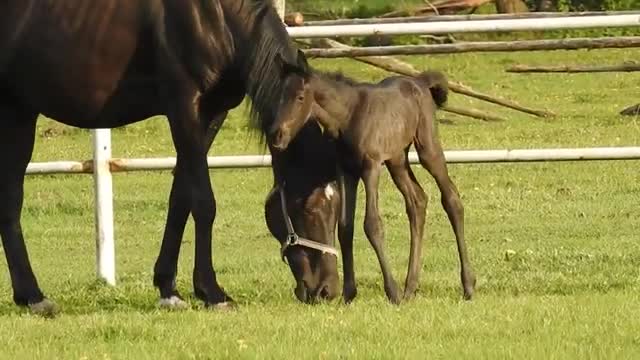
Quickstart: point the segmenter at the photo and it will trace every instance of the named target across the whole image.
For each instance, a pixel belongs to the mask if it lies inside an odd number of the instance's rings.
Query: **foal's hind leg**
[[[365,233],[375,252],[381,268],[383,276],[385,293],[391,302],[395,304],[400,304],[400,298],[397,284],[393,277],[392,272],[383,249],[384,245],[384,235],[382,221],[379,214],[378,203],[378,193],[379,179],[381,171],[381,164],[370,161],[364,166],[362,177],[365,186],[366,200],[366,205],[364,227]]]
[[[415,177],[410,167],[408,159],[407,151],[386,162],[387,167],[396,186],[400,191],[404,198],[406,208],[406,212],[409,219],[411,241],[409,262],[405,285],[404,295],[405,299],[413,296],[418,286],[421,267],[421,258],[423,235],[426,214],[427,196]]]
[[[449,176],[443,151],[434,129],[431,129],[427,126],[420,126],[418,132],[417,140],[414,144],[418,153],[421,165],[433,176],[438,186],[441,193],[441,201],[451,223],[456,239],[461,267],[461,278],[465,300],[469,300],[472,298],[476,281],[468,257],[464,236],[464,212],[463,205],[460,199],[458,191]]]
[[[45,315],[52,315],[56,310],[55,304],[45,298],[38,284],[31,267],[21,227],[20,219],[24,195],[24,181],[25,171],[32,154],[35,135],[35,129],[37,114],[18,109],[14,106],[0,103],[0,160],[3,165],[3,169],[0,173],[0,234],[10,274],[13,291],[14,302],[18,305],[30,307],[32,311]]]

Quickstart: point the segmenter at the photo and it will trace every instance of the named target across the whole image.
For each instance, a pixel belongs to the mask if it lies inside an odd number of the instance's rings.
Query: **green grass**
[[[208,312],[191,299],[194,309],[178,313],[156,310],[157,294],[151,283],[152,270],[163,228],[171,176],[168,172],[119,174],[114,176],[118,287],[106,287],[95,281],[92,181],[89,176],[39,176],[27,178],[23,223],[33,265],[45,292],[62,306],[62,314],[53,321],[32,316],[12,304],[8,271],[0,274],[0,358],[355,358],[588,358],[619,359],[640,357],[640,306],[640,243],[638,237],[640,210],[640,162],[592,162],[449,166],[466,205],[466,235],[478,281],[476,300],[462,302],[453,236],[439,203],[439,195],[425,170],[415,170],[430,196],[421,292],[415,300],[397,307],[386,304],[379,267],[362,231],[362,206],[357,209],[356,272],[360,293],[354,304],[347,306],[337,303],[309,306],[296,303],[289,269],[279,260],[277,243],[269,235],[263,220],[262,204],[272,182],[269,169],[210,172],[218,201],[218,217],[215,224],[215,264],[222,286],[241,303],[237,312],[225,313]],[[495,111],[510,120],[503,123],[483,123],[441,113],[454,124],[441,126],[441,136],[446,149],[475,149],[638,145],[640,136],[639,119],[616,116],[623,107],[637,103],[638,74],[516,75],[503,73],[504,67],[518,61],[532,64],[573,63],[604,64],[636,59],[637,50],[594,51],[416,57],[407,59],[421,68],[436,68],[477,89],[557,112],[556,119],[542,120],[454,95],[450,103]],[[397,280],[404,280],[408,254],[408,228],[401,197],[385,173],[381,186],[381,205],[387,238],[387,249]],[[165,120],[160,118],[114,131],[114,156],[170,156],[174,155]],[[34,161],[90,158],[90,139],[86,131],[68,128],[44,119],[39,124]],[[244,108],[233,112],[220,134],[211,154],[256,154],[263,150],[247,132]],[[385,74],[350,61],[313,61],[322,69],[341,69],[359,79],[379,80]],[[193,225],[189,222],[180,263],[179,288],[190,295],[190,275],[193,262]],[[504,255],[509,249],[516,253],[507,260]]]

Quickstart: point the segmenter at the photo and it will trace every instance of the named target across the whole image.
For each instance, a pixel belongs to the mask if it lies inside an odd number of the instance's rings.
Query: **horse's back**
[[[11,0],[3,3],[0,14],[0,85],[23,103],[32,107],[34,111],[75,126],[85,127],[108,126],[111,119],[107,119],[105,124],[97,123],[101,113],[121,87],[133,88],[137,91],[128,91],[126,98],[133,96],[150,97],[155,91],[153,54],[155,38],[151,33],[152,21],[150,17],[161,3],[157,0],[136,1],[122,0],[95,0],[89,1],[71,0],[42,1],[38,0]]]

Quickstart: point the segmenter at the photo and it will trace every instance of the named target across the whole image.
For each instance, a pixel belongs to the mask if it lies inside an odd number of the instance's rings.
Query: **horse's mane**
[[[252,128],[261,132],[261,141],[264,137],[274,120],[272,109],[279,103],[283,83],[280,70],[274,60],[278,53],[287,60],[295,64],[297,57],[297,53],[291,42],[284,25],[273,7],[271,0],[242,0],[249,3],[248,7],[252,13],[253,23],[248,52],[243,60],[248,62],[248,72],[246,78],[247,93],[251,100],[250,105],[250,121]]]

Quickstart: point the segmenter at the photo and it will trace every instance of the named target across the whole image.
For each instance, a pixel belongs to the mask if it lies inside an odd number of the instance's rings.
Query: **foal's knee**
[[[369,239],[377,239],[382,233],[382,227],[380,218],[377,216],[365,216],[364,229],[365,233]]]
[[[421,213],[422,213],[427,210],[426,209],[428,202],[428,197],[425,193],[425,192],[421,190],[416,192],[415,197],[415,202],[417,210]]]

